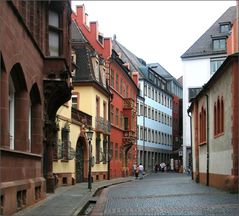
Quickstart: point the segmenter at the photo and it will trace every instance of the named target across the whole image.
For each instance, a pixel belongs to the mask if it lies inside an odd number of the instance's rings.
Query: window
[[[94,65],[94,69],[96,80],[99,81],[100,74],[100,70],[99,63],[97,60],[95,60]]]
[[[126,116],[124,119],[124,130],[128,130],[129,129],[129,125],[128,122],[129,124],[128,119]]]
[[[116,143],[115,146],[115,160],[118,160],[118,150],[119,146],[118,148],[118,143]]]
[[[153,73],[149,72],[149,78],[152,82],[154,77]]]
[[[49,52],[50,56],[59,56],[60,54],[60,42],[62,39],[62,30],[60,24],[60,17],[59,13],[55,11],[49,10],[49,15],[48,13],[49,21]]]
[[[147,117],[147,106],[145,104],[144,109],[144,117]]]
[[[11,76],[9,76],[9,95],[8,99],[9,107],[9,115],[8,119],[9,125],[8,123],[9,127],[8,129],[9,131],[9,135],[10,149],[14,149],[14,132],[15,134],[14,127],[15,111],[15,90],[13,82]]]
[[[140,126],[140,140],[143,140],[143,128],[144,127]]]
[[[111,69],[111,76],[110,74],[111,80],[111,87],[114,88],[114,70]]]
[[[128,98],[128,85],[126,85],[126,88],[125,97]]]
[[[117,72],[116,75],[116,91],[119,91],[119,76]]]
[[[199,130],[200,128],[199,133],[200,143],[205,143],[206,141],[206,110],[202,107],[200,112],[199,115]]]
[[[96,98],[96,117],[100,117],[100,99],[97,95]]]
[[[122,96],[123,86],[123,81],[124,80],[120,79],[120,93]]]
[[[148,140],[147,139],[147,128],[144,128],[144,141]]]
[[[143,104],[141,102],[140,104],[140,115],[143,116],[144,114]]]
[[[119,109],[117,107],[116,109],[115,122],[116,126],[119,126]]]
[[[123,113],[121,111],[120,116],[120,128],[123,129],[124,127],[123,122],[124,124],[123,119]]]
[[[224,38],[222,39],[214,39],[213,42],[213,51],[217,51],[226,50],[226,39]]]
[[[148,90],[148,97],[151,98],[151,87],[149,85]]]
[[[213,75],[218,69],[224,61],[226,59],[218,59],[214,60],[211,60],[210,63],[210,74]]]
[[[27,195],[26,190],[20,190],[22,191],[17,191],[16,199],[17,201],[17,210],[24,208],[26,205],[26,193]]]
[[[221,24],[220,27],[220,32],[223,33],[228,33],[230,30],[230,26],[227,22],[227,24]]]
[[[105,121],[107,118],[107,108],[105,100],[103,103],[103,117]]]
[[[78,109],[78,95],[73,93],[72,96],[72,107],[76,109]]]
[[[224,103],[223,96],[220,100],[219,96],[216,103],[215,101],[214,108],[214,136],[216,136],[221,135],[224,131]]]
[[[148,141],[151,142],[151,129],[148,129]]]
[[[111,124],[113,124],[114,114],[114,107],[115,106],[111,105],[110,114],[111,112],[110,118]]]
[[[70,145],[69,136],[69,128],[67,128],[68,123],[66,122],[65,126],[66,124],[66,126],[62,128],[61,133],[62,142],[62,146],[63,160],[68,160],[68,153]]]
[[[148,107],[148,118],[151,118],[151,109],[152,108]]]
[[[147,85],[145,83],[144,88],[144,96],[147,96]]]
[[[96,162],[97,164],[100,163],[100,144],[101,142],[100,133],[96,133]]]

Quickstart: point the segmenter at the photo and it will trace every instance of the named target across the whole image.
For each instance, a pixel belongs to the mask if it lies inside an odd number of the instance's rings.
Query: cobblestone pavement
[[[135,215],[139,216],[150,215],[212,215],[239,216],[239,198],[238,194],[230,194],[211,187],[209,187],[198,184],[191,180],[191,177],[184,174],[170,173],[157,173],[145,177],[143,180],[139,180],[114,186],[104,189],[96,205],[91,214],[93,216],[98,216],[102,215],[107,216]]]

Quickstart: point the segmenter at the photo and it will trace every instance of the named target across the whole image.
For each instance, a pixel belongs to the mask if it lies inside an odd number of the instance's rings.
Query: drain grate
[[[96,203],[96,201],[89,201],[84,208],[78,215],[79,216],[86,216],[90,215],[90,214],[92,211]]]

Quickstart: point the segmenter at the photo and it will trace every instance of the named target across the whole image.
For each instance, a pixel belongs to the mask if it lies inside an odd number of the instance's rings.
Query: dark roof
[[[121,54],[121,56],[120,56],[124,62],[129,63],[130,65],[131,70],[138,71],[141,77],[142,76],[143,76],[142,72],[140,71],[140,67],[145,66],[146,66],[146,64],[144,60],[140,58],[139,58],[130,51],[117,41],[115,39],[111,42],[113,42],[113,48],[116,52]]]
[[[149,66],[151,68],[161,76],[168,81],[172,80],[180,86],[182,87],[182,84],[174,77],[162,66],[158,63],[151,63],[146,65]]]
[[[220,33],[220,23],[226,23],[230,21],[231,25],[236,18],[236,6],[231,6],[233,7],[228,8],[225,12],[209,29],[192,45],[181,57],[182,59],[184,58],[188,58],[193,57],[210,55],[217,54],[226,54],[226,51],[214,52],[213,53],[212,46],[212,37],[220,37],[225,36],[225,37],[229,34],[227,33]]]
[[[91,45],[87,39],[86,39],[75,21],[72,21],[71,30],[72,36],[71,34],[72,40],[72,49],[75,50],[76,56],[76,72],[74,77],[73,78],[73,83],[82,82],[93,82],[99,86],[100,86],[102,90],[107,91],[107,89],[104,85],[102,81],[101,73],[99,73],[99,79],[96,78],[92,62],[92,57],[98,55],[96,51]],[[98,56],[99,62],[102,60],[100,56]]]
[[[75,20],[72,20],[71,27],[71,38],[72,42],[78,42],[87,43],[87,39],[84,36],[77,24]]]

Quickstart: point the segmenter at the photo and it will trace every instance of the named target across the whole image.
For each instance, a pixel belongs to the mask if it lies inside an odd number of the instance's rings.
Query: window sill
[[[224,135],[224,132],[220,132],[222,133],[219,133],[215,135],[214,134],[214,139],[218,138],[219,137]]]
[[[69,162],[69,160],[67,159],[61,159],[61,162]]]
[[[206,144],[208,143],[205,141],[201,142],[200,141],[199,146],[207,145]]]
[[[20,156],[21,155],[29,156],[31,157],[35,157],[42,158],[42,155],[38,154],[34,154],[34,153],[27,152],[16,150],[1,148],[0,147],[0,151],[3,153],[4,152],[12,154],[16,154]]]

